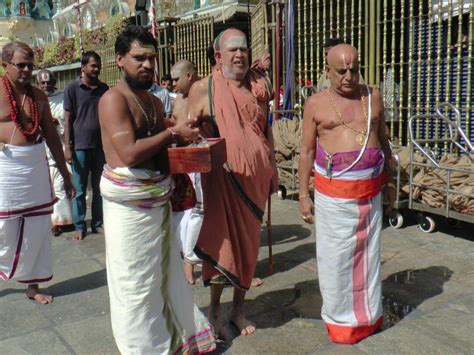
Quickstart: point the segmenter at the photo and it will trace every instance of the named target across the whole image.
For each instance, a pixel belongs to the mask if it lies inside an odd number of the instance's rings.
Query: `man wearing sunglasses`
[[[51,216],[56,199],[51,185],[46,157],[45,147],[42,142],[44,138],[64,182],[64,189],[68,198],[72,198],[75,193],[62,151],[61,143],[52,119],[47,96],[40,90],[30,85],[32,75],[34,55],[30,47],[22,42],[10,42],[2,49],[2,66],[5,74],[0,79],[0,278],[4,280],[14,280],[28,285],[26,295],[40,304],[52,303],[52,297],[39,291],[38,283],[50,281],[52,277]]]

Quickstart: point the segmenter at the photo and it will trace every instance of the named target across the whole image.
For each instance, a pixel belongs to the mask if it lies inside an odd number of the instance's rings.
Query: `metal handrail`
[[[457,147],[462,151],[468,154],[474,154],[474,147],[463,131],[459,124],[460,120],[460,112],[456,107],[446,101],[445,103],[440,103],[436,108],[436,115],[416,115],[411,117],[408,122],[408,127],[410,138],[410,140],[414,146],[416,146],[423,155],[437,167],[441,167],[437,161],[422,147],[420,143],[444,143],[448,142],[455,145]],[[431,139],[416,140],[414,133],[413,124],[416,120],[425,118],[423,119],[433,118],[440,119],[446,122],[448,126],[449,138]],[[458,132],[470,150],[467,149],[454,139],[454,130]],[[453,110],[456,116],[455,121],[441,112],[442,108]]]

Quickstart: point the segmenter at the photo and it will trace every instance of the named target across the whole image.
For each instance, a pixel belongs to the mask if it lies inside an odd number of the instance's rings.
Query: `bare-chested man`
[[[205,212],[203,223],[195,252],[203,261],[203,277],[205,284],[211,286],[211,301],[209,311],[209,317],[217,332],[222,331],[220,299],[224,287],[231,284],[234,288],[234,295],[230,319],[244,336],[255,332],[256,326],[245,317],[243,307],[246,290],[250,287],[255,270],[260,243],[260,230],[263,213],[268,196],[277,190],[277,176],[270,128],[267,122],[268,102],[271,96],[271,86],[263,73],[249,68],[248,48],[245,34],[236,29],[228,29],[217,37],[215,43],[215,52],[216,64],[211,76],[197,82],[192,86],[188,101],[191,117],[198,117],[204,121],[201,131],[205,137],[221,137],[226,138],[227,162],[222,169],[216,169],[207,174],[202,174],[202,182]]]
[[[340,343],[354,343],[370,335],[380,327],[382,320],[382,309],[380,263],[380,235],[382,223],[382,189],[389,199],[388,213],[393,203],[394,193],[393,184],[385,182],[390,181],[389,162],[391,155],[385,128],[383,103],[379,91],[359,84],[359,67],[357,50],[349,45],[342,44],[334,47],[328,53],[326,69],[331,84],[329,89],[311,96],[306,103],[304,112],[303,133],[299,170],[299,199],[301,216],[306,223],[313,223],[313,203],[309,195],[308,182],[314,163],[315,177],[315,191],[314,204],[316,224],[318,270],[320,288],[323,298],[322,316],[332,341]]]
[[[203,352],[211,351],[215,347],[212,327],[196,307],[181,266],[178,243],[171,233],[171,209],[169,201],[173,188],[167,156],[167,146],[173,142],[190,142],[198,136],[198,129],[189,127],[195,122],[191,120],[171,128],[165,128],[161,101],[146,90],[152,85],[156,54],[156,41],[146,29],[136,26],[130,26],[119,35],[115,43],[116,61],[122,72],[122,79],[118,85],[105,93],[99,102],[99,119],[101,124],[103,145],[107,163],[100,184],[103,198],[108,286],[110,299],[112,329],[118,347],[121,353],[127,354]]]
[[[2,49],[2,63],[4,74],[0,79],[0,251],[0,277],[4,280],[15,280],[28,285],[26,295],[30,298],[42,304],[52,303],[52,296],[41,293],[37,283],[52,280],[51,212],[56,201],[50,180],[45,148],[41,140],[45,139],[62,177],[67,197],[72,199],[74,191],[66,165],[60,141],[51,114],[47,96],[40,90],[30,85],[34,64],[34,54],[29,46],[21,42],[10,42]]]
[[[173,212],[173,224],[176,228],[176,234],[180,238],[182,246],[184,272],[188,283],[195,284],[195,278],[193,273],[195,264],[200,263],[200,259],[195,255],[194,250],[203,220],[203,205],[201,181],[201,175],[198,173],[190,173],[189,175],[196,193],[196,205],[192,208]],[[187,60],[180,60],[172,67],[171,71],[172,83],[177,96],[173,102],[173,111],[172,116],[173,120],[179,124],[188,120],[188,98],[189,92],[193,83],[199,80],[195,64]]]

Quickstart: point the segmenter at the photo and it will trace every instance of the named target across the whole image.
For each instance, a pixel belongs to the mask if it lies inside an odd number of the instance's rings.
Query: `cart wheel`
[[[279,185],[278,193],[278,197],[282,200],[286,199],[287,195],[287,190],[285,186],[281,185]]]
[[[389,221],[389,225],[393,228],[398,229],[402,227],[404,222],[404,220],[403,215],[397,210],[393,210],[389,215],[388,219]]]
[[[427,216],[423,216],[421,222],[419,223],[419,227],[423,233],[430,233],[434,231],[436,226],[435,222],[432,217]]]
[[[456,228],[460,226],[460,221],[456,219],[452,218],[447,218],[446,221],[447,225],[451,227],[455,227]]]

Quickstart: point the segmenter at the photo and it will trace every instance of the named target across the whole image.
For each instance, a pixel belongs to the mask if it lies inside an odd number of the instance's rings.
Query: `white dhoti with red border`
[[[34,283],[50,281],[52,277],[52,264],[51,225],[50,216],[53,210],[53,206],[56,201],[50,180],[44,143],[30,146],[23,146],[5,145],[0,152],[0,278],[4,280],[14,280],[24,283]]]
[[[315,163],[315,205],[317,260],[320,289],[323,301],[321,314],[331,340],[338,343],[355,343],[375,332],[382,324],[382,310],[380,236],[382,224],[382,210],[381,191],[385,178],[380,160],[376,166],[348,172],[337,178],[329,178],[322,167]]]

